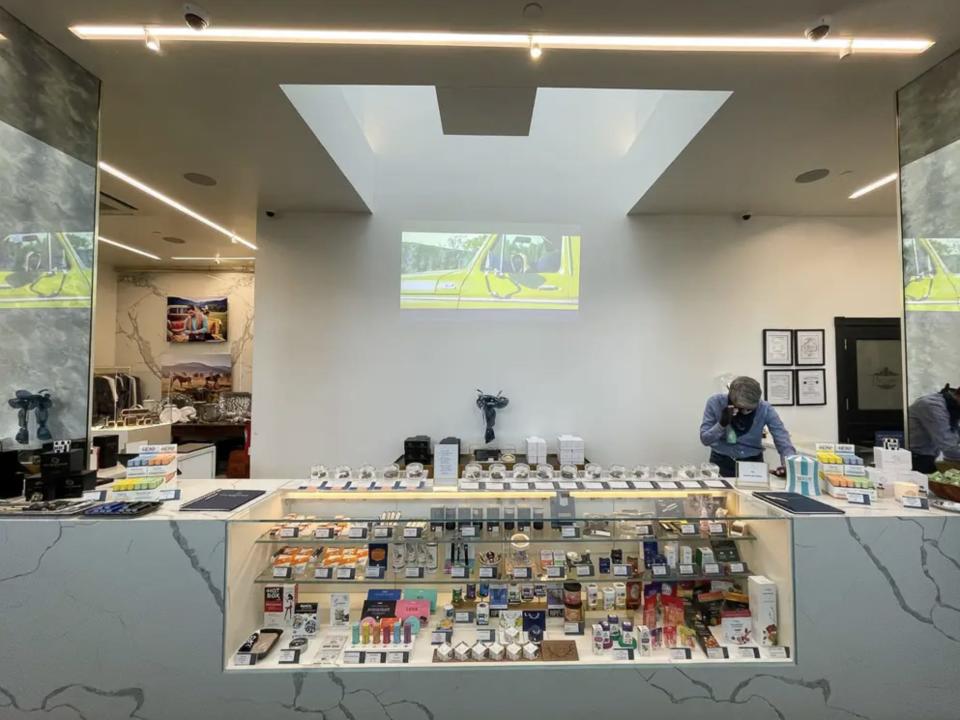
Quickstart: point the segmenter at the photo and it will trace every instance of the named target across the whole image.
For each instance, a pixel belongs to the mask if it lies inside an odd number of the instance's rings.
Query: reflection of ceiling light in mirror
[[[542,49],[539,43],[537,43],[531,36],[529,50],[531,58],[534,60],[539,60],[542,55]]]
[[[255,261],[256,257],[224,257],[220,256],[200,257],[173,256],[170,260],[181,261],[202,261],[225,262],[240,262]]]
[[[856,191],[848,197],[850,200],[857,199],[877,189],[895,181],[898,177],[898,173],[892,173]]]
[[[851,38],[833,37],[815,41],[802,37],[571,35],[550,34],[537,36],[540,48],[645,51],[762,52],[794,52],[835,54],[848,50],[855,53],[916,54],[924,52],[934,44],[932,40],[907,38]],[[158,39],[180,42],[228,42],[294,44],[332,44],[353,45],[530,48],[530,37],[524,34],[415,31],[337,30],[326,29],[245,27],[239,28],[214,27],[198,32],[182,26],[154,26],[149,29]],[[89,40],[120,40],[143,39],[143,26],[112,25],[74,25],[69,28],[78,37]]]
[[[190,217],[225,235],[233,242],[238,242],[251,249],[256,250],[256,246],[227,229],[193,210],[105,162],[99,161],[99,168],[120,180],[134,187]]]
[[[156,260],[161,260],[159,256],[153,254],[128,245],[99,236],[98,241],[151,259]]]
[[[150,29],[144,27],[145,44],[146,48],[155,53],[160,53],[161,49],[160,42]]]

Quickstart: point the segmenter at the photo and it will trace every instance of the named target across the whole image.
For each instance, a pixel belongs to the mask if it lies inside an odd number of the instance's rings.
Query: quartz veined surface
[[[797,666],[788,667],[740,666],[630,666],[604,670],[507,666],[470,672],[306,669],[272,673],[222,672],[225,542],[224,521],[197,519],[157,519],[153,521],[0,521],[0,638],[0,715],[4,720],[37,717],[107,719],[267,718],[422,719],[516,716],[583,719],[605,708],[633,709],[669,718],[885,718],[938,719],[956,716],[956,671],[960,656],[960,518],[933,516],[925,518],[842,517],[794,520],[797,603]]]

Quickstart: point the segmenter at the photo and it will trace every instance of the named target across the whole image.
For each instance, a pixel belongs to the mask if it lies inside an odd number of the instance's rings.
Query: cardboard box
[[[264,586],[264,602],[263,623],[265,627],[283,628],[293,626],[295,610],[297,599],[297,584],[288,584],[268,585]]]
[[[752,636],[755,643],[760,646],[771,646],[778,645],[777,587],[773,581],[763,576],[749,576],[748,581],[748,590],[752,627]]]

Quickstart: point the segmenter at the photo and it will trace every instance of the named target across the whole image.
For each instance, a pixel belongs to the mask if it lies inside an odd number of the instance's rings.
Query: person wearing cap
[[[729,386],[729,392],[712,395],[707,401],[700,428],[700,437],[702,444],[711,448],[710,462],[719,466],[721,477],[736,477],[736,462],[764,462],[762,441],[764,428],[768,428],[783,464],[786,457],[797,453],[789,434],[774,407],[762,399],[762,388],[755,379],[743,376],[735,379]],[[781,466],[775,473],[779,475],[784,474]]]
[[[922,396],[910,405],[908,417],[909,443],[912,454],[912,470],[926,474],[936,472],[936,461],[942,453],[945,460],[960,461],[960,434],[957,427],[960,422],[960,389],[952,389],[948,383],[941,391]]]

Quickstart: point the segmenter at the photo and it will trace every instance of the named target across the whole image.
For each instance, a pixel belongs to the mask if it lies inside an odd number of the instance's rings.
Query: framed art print
[[[822,406],[827,404],[826,394],[825,371],[822,367],[817,369],[796,369],[796,405],[801,406]]]
[[[793,370],[764,370],[764,398],[773,406],[792,406],[796,403],[794,399],[795,381]]]
[[[782,329],[764,329],[763,334],[763,349],[764,353],[763,364],[767,366],[793,366],[793,331]]]
[[[825,333],[823,329],[814,329],[810,330],[796,330],[794,346],[796,357],[796,366],[821,366],[825,364]]]

